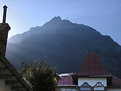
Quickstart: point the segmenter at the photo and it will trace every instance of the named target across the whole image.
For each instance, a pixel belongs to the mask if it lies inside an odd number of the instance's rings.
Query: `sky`
[[[9,38],[17,34],[20,34],[27,31],[32,27],[41,26],[45,23],[52,19],[52,18],[56,16],[60,16],[63,19],[67,19],[74,23],[83,24],[87,25],[92,27],[98,31],[102,34],[111,36],[111,38],[119,44],[121,45],[121,0],[0,0],[0,22],[2,22],[3,10],[3,6],[6,5],[8,6],[7,15],[7,22],[11,27],[11,29],[8,36]]]

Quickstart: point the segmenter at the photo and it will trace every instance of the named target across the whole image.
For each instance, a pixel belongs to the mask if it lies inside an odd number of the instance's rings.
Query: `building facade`
[[[62,77],[63,78],[59,80],[58,83],[57,91],[121,91],[121,79],[118,78],[110,73],[107,72],[101,62],[99,58],[98,59],[98,55],[95,51],[94,53],[89,52],[81,67],[79,72],[77,73],[75,73],[67,75],[63,75]]]

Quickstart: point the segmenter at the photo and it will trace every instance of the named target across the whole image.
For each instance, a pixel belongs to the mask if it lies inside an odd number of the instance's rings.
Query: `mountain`
[[[16,68],[20,68],[20,65],[21,61],[28,63],[31,61],[36,60],[43,60],[47,62],[49,64],[56,67],[58,73],[65,72],[77,72],[80,68],[81,64],[88,52],[89,51],[95,51],[97,50],[99,56],[106,69],[110,72],[121,78],[121,52],[121,46],[114,41],[111,37],[107,35],[103,35],[94,29],[86,25],[73,23],[67,20],[63,20],[59,17],[54,17],[54,18],[40,27],[41,26],[31,28],[30,30],[22,34],[19,34],[14,36],[8,40],[7,51],[6,56],[10,61]]]

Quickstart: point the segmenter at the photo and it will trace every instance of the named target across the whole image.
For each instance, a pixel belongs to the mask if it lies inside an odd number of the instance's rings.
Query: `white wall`
[[[121,88],[108,88],[107,91],[121,91]]]
[[[78,78],[78,86],[80,86],[85,82],[87,82],[90,86],[94,86],[97,82],[101,82],[104,86],[107,86],[107,82],[106,78]]]
[[[10,86],[6,86],[4,80],[0,80],[0,91],[11,91],[11,87]]]
[[[104,87],[94,87],[94,90],[104,90]]]

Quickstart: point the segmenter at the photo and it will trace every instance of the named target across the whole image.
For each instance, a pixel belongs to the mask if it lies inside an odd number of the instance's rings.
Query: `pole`
[[[6,18],[7,10],[7,6],[5,6],[7,5],[3,6],[4,11],[3,12],[3,23],[6,23]]]

